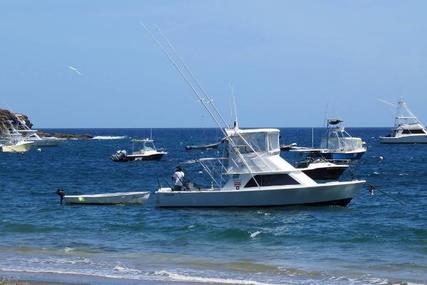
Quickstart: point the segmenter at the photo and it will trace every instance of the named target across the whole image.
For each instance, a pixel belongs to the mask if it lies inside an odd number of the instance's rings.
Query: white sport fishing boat
[[[156,207],[231,207],[307,205],[347,205],[358,191],[363,187],[365,180],[357,180],[345,182],[330,182],[319,184],[301,171],[295,168],[280,156],[279,135],[279,129],[239,129],[237,122],[237,115],[233,128],[229,128],[227,124],[213,102],[208,96],[187,66],[176,53],[175,49],[162,33],[160,40],[152,32],[151,34],[171,62],[173,66],[186,82],[223,134],[226,144],[224,157],[217,160],[222,170],[218,171],[219,177],[207,168],[204,162],[212,159],[197,160],[211,179],[211,187],[195,187],[190,183],[184,183],[183,191],[173,191],[172,187],[160,187],[155,193]]]
[[[331,182],[319,184],[300,170],[295,168],[280,156],[279,129],[249,129],[245,130],[237,128],[226,129],[227,156],[221,159],[226,161],[220,164],[224,167],[220,178],[215,178],[205,165],[203,168],[210,176],[212,182],[211,187],[203,188],[195,187],[190,183],[185,183],[184,191],[173,191],[171,187],[162,187],[155,192],[156,198],[156,207],[201,207],[276,206],[305,205],[337,205],[344,206],[348,204],[354,196],[363,186],[365,180],[357,180],[345,182]],[[207,159],[196,160],[203,165]]]
[[[25,139],[21,134],[14,129],[10,121],[9,123],[10,127],[5,127],[4,125],[2,129],[3,129],[5,133],[3,133],[0,139],[0,150],[1,152],[12,153],[22,153],[26,152],[30,150],[33,144],[33,142],[26,140]]]
[[[74,195],[65,195],[64,190],[58,189],[57,193],[60,197],[61,204],[64,202],[70,205],[74,204],[85,205],[130,205],[134,204],[143,205],[148,199],[151,193],[147,192],[124,192],[110,193],[96,194]]]
[[[34,130],[29,127],[26,122],[22,115],[16,113],[14,114],[16,118],[18,123],[17,130],[24,138],[25,140],[33,142],[35,147],[52,147],[57,146],[64,140],[54,137],[40,137],[37,130]]]
[[[367,150],[366,143],[360,138],[351,136],[345,129],[343,125],[342,126],[343,121],[339,119],[329,119],[327,122],[327,128],[326,135],[321,140],[320,148],[298,147],[299,146],[290,147],[289,151],[309,154],[312,157],[316,157],[331,160],[355,160],[360,159]]]
[[[391,133],[387,136],[382,136],[379,138],[381,143],[388,144],[410,144],[427,143],[427,130],[425,127],[409,109],[406,103],[402,100],[398,102],[394,128]]]

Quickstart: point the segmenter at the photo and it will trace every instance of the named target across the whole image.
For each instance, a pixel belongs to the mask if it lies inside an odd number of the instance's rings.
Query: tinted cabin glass
[[[269,186],[288,185],[295,185],[299,184],[298,182],[288,175],[286,174],[275,174],[271,175],[256,175],[255,178],[259,185],[262,186]],[[245,186],[245,188],[253,187],[257,187],[257,185],[253,178],[251,178]]]
[[[403,132],[401,133],[406,134],[423,134],[425,133],[424,130],[420,129],[416,129],[414,130],[403,130]]]

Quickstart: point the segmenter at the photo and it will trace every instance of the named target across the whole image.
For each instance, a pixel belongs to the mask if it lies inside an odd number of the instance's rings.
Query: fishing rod
[[[186,64],[179,56],[172,44],[163,33],[161,33],[160,29],[157,27],[158,32],[165,42],[170,50],[168,50],[145,24],[141,20],[140,22],[141,26],[146,30],[157,44],[180,75],[189,86],[199,101],[220,129],[224,135],[233,147],[233,149],[248,170],[258,187],[260,187],[259,183],[256,180],[252,170],[245,159],[240,152],[239,149],[231,137],[225,130],[227,126],[226,122],[212,100],[207,94]],[[259,157],[259,155],[247,141],[242,137],[240,133],[236,132],[236,133],[249,147]],[[201,92],[205,97],[200,96]],[[225,127],[222,127],[221,122],[222,122]],[[268,166],[263,159],[261,160]]]

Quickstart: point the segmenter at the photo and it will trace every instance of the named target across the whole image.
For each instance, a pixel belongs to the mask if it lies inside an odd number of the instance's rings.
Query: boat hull
[[[129,161],[147,160],[159,160],[165,155],[162,153],[157,153],[159,154],[142,155],[128,155],[127,157]]]
[[[145,203],[148,199],[151,193],[147,192],[120,192],[118,193],[99,194],[89,195],[65,195],[63,199],[66,204],[95,205],[106,205],[129,204],[137,204],[141,205]]]
[[[253,189],[233,190],[213,190],[191,191],[167,191],[165,187],[155,192],[157,207],[270,207],[283,206],[306,205],[335,205],[346,206],[358,191],[362,188],[365,181],[340,182],[335,182],[320,184],[313,186],[285,186],[281,188],[272,186]]]
[[[11,153],[22,153],[26,152],[30,150],[33,143],[31,142],[22,142],[24,143],[20,143],[13,145],[3,145],[1,148],[2,152]]]
[[[392,137],[379,137],[380,143],[387,144],[426,144],[427,142],[427,135],[414,135],[410,136]]]

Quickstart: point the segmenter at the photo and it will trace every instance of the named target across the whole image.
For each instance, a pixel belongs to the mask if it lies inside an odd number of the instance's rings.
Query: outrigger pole
[[[225,126],[227,126],[226,122],[217,108],[213,103],[213,101],[207,94],[186,64],[180,57],[171,43],[158,27],[156,28],[160,35],[166,43],[167,47],[166,47],[158,40],[150,29],[141,21],[140,22],[141,26],[146,30],[157,44],[180,75],[189,86],[198,100],[214,121],[221,130],[223,134],[231,144],[234,150],[242,161],[259,188],[260,186],[255,178],[252,170],[240,152],[237,146],[232,139],[227,133],[221,123]],[[259,156],[249,143],[237,132],[237,133],[250,148]],[[201,97],[200,93],[204,95],[206,97]]]

